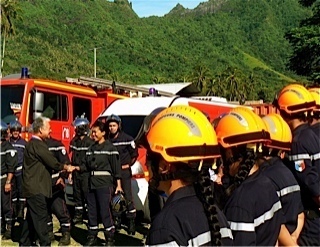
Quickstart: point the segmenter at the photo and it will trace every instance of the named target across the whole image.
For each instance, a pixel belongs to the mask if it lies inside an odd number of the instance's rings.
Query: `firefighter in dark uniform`
[[[20,217],[20,219],[24,218],[25,197],[24,199],[22,196],[22,177],[23,155],[27,142],[20,136],[22,130],[22,126],[20,122],[16,120],[15,121],[11,121],[9,124],[10,132],[11,135],[9,141],[16,150],[17,150],[18,154],[18,165],[15,171],[13,182],[12,199],[13,208],[15,216],[19,219]]]
[[[151,122],[147,131],[139,141],[139,145],[143,145],[147,150],[147,156],[150,179],[148,189],[164,191],[168,197],[163,207],[153,220],[146,241],[146,246],[217,246],[221,245],[228,246],[233,245],[231,231],[224,215],[215,204],[214,195],[210,180],[209,169],[215,162],[216,158],[220,157],[219,149],[216,135],[207,118],[198,110],[189,106],[173,106],[161,111]]]
[[[131,180],[132,176],[131,167],[136,160],[138,156],[138,152],[133,138],[121,130],[121,118],[118,116],[113,114],[107,118],[106,124],[108,125],[109,131],[108,138],[118,150],[120,156],[121,170],[121,181],[122,187],[124,191],[124,196],[127,202],[127,206],[126,217],[128,220],[128,226],[127,230],[128,234],[135,235],[135,226],[136,210],[133,201],[131,185]],[[115,224],[116,229],[119,230],[121,223],[121,214],[115,212],[113,213]]]
[[[1,233],[3,234],[2,239],[4,240],[11,239],[11,234],[13,218],[12,203],[11,199],[12,185],[12,181],[16,167],[18,164],[18,158],[17,152],[12,146],[8,140],[7,142],[8,134],[8,127],[6,123],[1,120],[0,130],[1,132],[1,210],[0,208],[1,214]]]
[[[232,183],[226,191],[229,198],[225,206],[224,210],[234,237],[234,245],[239,246],[257,246],[261,245],[266,246],[276,246],[278,239],[284,245],[295,245],[287,229],[284,224],[284,220],[281,203],[277,194],[276,188],[274,184],[268,177],[264,176],[259,168],[265,161],[262,155],[262,144],[270,141],[270,136],[262,119],[250,109],[242,107],[238,107],[233,109],[227,114],[220,119],[215,128],[219,143],[221,146],[221,152],[229,152],[228,158],[233,160],[233,164],[238,168],[232,168],[237,170]],[[224,154],[223,162],[231,164],[226,159]]]
[[[104,229],[104,233],[107,246],[114,246],[114,235],[115,229],[112,218],[110,207],[114,189],[113,186],[116,181],[116,186],[115,193],[122,193],[121,182],[121,168],[118,150],[113,146],[111,142],[106,139],[107,131],[105,124],[101,122],[97,122],[92,126],[91,133],[95,143],[88,148],[84,162],[80,167],[80,171],[86,170],[90,172],[89,185],[89,189],[87,197],[88,211],[88,225],[89,231],[88,240],[85,246],[92,246],[96,245],[98,230],[98,216],[100,216]]]
[[[67,173],[63,172],[55,171],[53,169],[52,176],[52,197],[49,203],[50,207],[49,208],[49,218],[48,222],[49,232],[49,236],[50,240],[54,240],[52,216],[52,212],[55,214],[60,223],[62,236],[59,242],[59,246],[65,246],[70,244],[70,239],[71,219],[66,205],[64,189],[65,185],[64,181],[68,177]],[[65,147],[59,140],[49,137],[46,141],[48,148],[53,154],[60,163],[67,164],[71,164],[70,160]]]
[[[27,208],[26,219],[23,224],[19,244],[22,246],[29,246],[34,244],[37,235],[41,246],[50,246],[51,242],[49,238],[47,223],[49,215],[48,214],[48,204],[52,195],[52,183],[51,174],[53,169],[58,171],[65,170],[70,173],[74,171],[76,167],[58,162],[58,161],[48,149],[48,147],[44,141],[49,137],[51,132],[50,119],[43,117],[38,117],[32,125],[33,134],[31,140],[27,143],[24,154],[24,160],[22,177],[22,181],[23,194],[26,198],[26,204]]]
[[[285,219],[285,225],[296,244],[304,223],[304,215],[300,192],[300,187],[292,173],[284,164],[286,152],[290,151],[292,139],[292,136],[290,128],[280,115],[275,113],[271,113],[261,119],[266,123],[267,130],[270,134],[271,142],[265,143],[263,147],[263,154],[267,161],[263,163],[260,167],[263,174],[273,181],[276,186],[277,192],[282,205],[282,209]]]
[[[274,102],[280,111],[280,114],[290,127],[293,137],[289,159],[292,161],[289,167],[296,178],[300,186],[303,206],[304,206],[305,216],[305,223],[298,241],[299,245],[310,246],[320,246],[320,181],[320,148],[319,135],[317,135],[313,132],[308,123],[308,116],[315,107],[316,105],[311,93],[303,86],[298,84],[292,84],[283,88],[278,94]]]
[[[75,128],[75,137],[71,140],[70,145],[70,152],[72,152],[71,162],[75,166],[80,166],[82,161],[84,158],[89,146],[95,142],[88,136],[89,132],[89,123],[88,119],[83,116],[74,120],[73,125]],[[73,220],[73,224],[81,224],[83,221],[83,216],[85,216],[86,199],[85,197],[88,191],[88,186],[89,172],[81,172],[75,171],[73,174],[73,195],[75,203],[75,214]]]
[[[320,136],[320,87],[312,87],[308,89],[316,103],[316,106],[311,113],[310,122],[311,129],[315,132],[317,136]]]

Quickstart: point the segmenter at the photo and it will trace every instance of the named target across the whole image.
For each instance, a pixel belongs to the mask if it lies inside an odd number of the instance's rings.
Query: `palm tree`
[[[207,81],[205,81],[209,79],[209,69],[205,66],[201,65],[197,65],[194,69],[194,74],[193,72],[194,77],[194,81],[196,84],[196,85],[201,92],[205,89]]]
[[[20,9],[18,5],[18,1],[16,0],[2,0],[0,5],[1,11],[1,33],[3,38],[1,56],[1,72],[3,67],[4,63],[5,48],[6,40],[9,36],[11,36],[15,35],[15,29],[14,25],[12,21],[13,19],[17,19]]]

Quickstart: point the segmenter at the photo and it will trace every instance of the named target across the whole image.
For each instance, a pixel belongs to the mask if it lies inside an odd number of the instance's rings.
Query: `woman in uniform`
[[[261,118],[248,108],[239,107],[232,110],[220,119],[216,126],[216,131],[219,143],[222,147],[223,159],[223,164],[228,165],[235,174],[231,184],[226,191],[229,197],[224,210],[234,237],[234,245],[241,246],[257,245],[270,246],[275,246],[279,237],[283,244],[295,245],[291,238],[289,233],[283,224],[284,220],[281,209],[281,203],[277,195],[276,189],[272,181],[261,173],[258,167],[265,162],[262,153],[262,144],[270,142],[270,136],[264,123]]]
[[[214,166],[215,160],[220,156],[216,135],[205,115],[195,108],[188,106],[174,106],[161,111],[152,121],[151,126],[147,126],[143,145],[147,148],[147,156],[150,175],[150,181],[149,188],[155,190],[160,190],[165,192],[168,198],[163,208],[155,217],[152,223],[146,242],[147,246],[165,246],[169,245],[180,246],[192,246],[211,245],[216,246],[223,245],[232,246],[232,235],[225,217],[215,204],[214,195],[212,189],[208,167]]]
[[[104,232],[106,243],[109,246],[114,245],[114,232],[115,230],[110,209],[110,204],[113,193],[114,180],[117,184],[115,193],[122,192],[120,177],[121,179],[121,169],[118,150],[106,139],[106,133],[105,124],[101,122],[97,122],[92,127],[92,133],[95,143],[88,148],[84,164],[80,165],[80,171],[84,171],[86,170],[90,171],[89,184],[89,191],[87,196],[88,210],[88,223],[89,233],[87,242],[84,246],[94,246],[97,244],[98,226],[98,214],[100,215],[102,223],[104,227]]]

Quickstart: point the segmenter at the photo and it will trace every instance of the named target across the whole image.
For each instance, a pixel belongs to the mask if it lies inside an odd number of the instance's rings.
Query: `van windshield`
[[[127,134],[133,137],[134,138],[136,138],[139,131],[143,123],[144,119],[147,116],[118,116],[121,118],[122,124],[122,130]],[[99,120],[105,122],[106,122],[107,117],[100,117]]]
[[[19,117],[21,112],[22,106],[23,97],[25,85],[1,85],[1,118],[4,122],[9,123],[9,122],[14,120]]]

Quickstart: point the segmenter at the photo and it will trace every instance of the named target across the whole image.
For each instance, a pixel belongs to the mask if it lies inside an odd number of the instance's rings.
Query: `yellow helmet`
[[[276,97],[276,102],[277,106],[279,109],[284,111],[289,114],[301,113],[307,111],[312,110],[315,106],[315,102],[311,94],[304,86],[297,84],[290,84],[282,89],[278,95]]]
[[[307,90],[311,93],[311,94],[313,98],[314,99],[316,104],[316,108],[314,109],[313,110],[313,111],[320,112],[320,88],[318,87],[314,87],[316,88],[311,88]]]
[[[238,107],[233,109],[228,113],[220,119],[216,126],[216,131],[219,143],[225,148],[231,147],[244,144],[264,142],[270,141],[270,136],[264,123],[260,117],[251,110],[247,108],[242,107]]]
[[[220,157],[220,153],[216,134],[209,121],[203,113],[195,108],[188,106],[173,106],[161,111],[153,120],[150,128],[146,135],[151,151],[158,153],[168,162],[187,162],[193,160],[197,160],[210,159]]]
[[[280,115],[275,113],[271,113],[263,117],[262,119],[267,127],[267,131],[270,133],[271,143],[266,143],[265,146],[278,149],[285,150],[291,150],[292,134],[289,126],[285,121]]]

